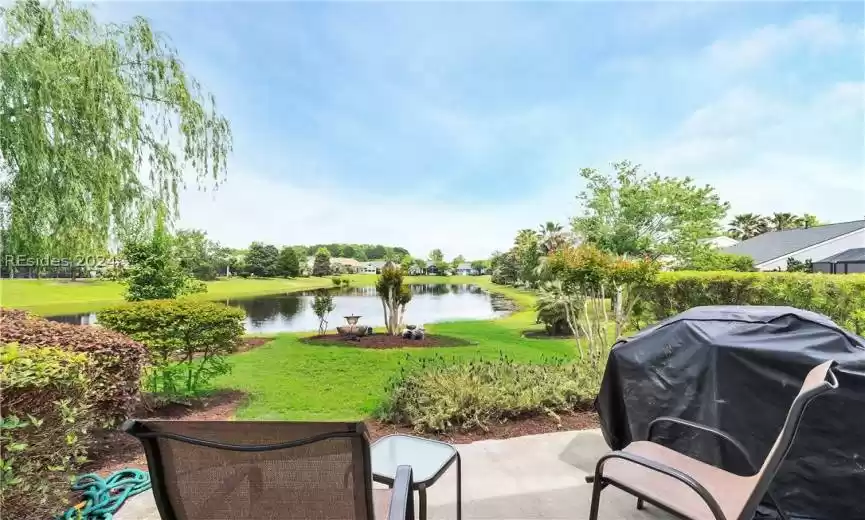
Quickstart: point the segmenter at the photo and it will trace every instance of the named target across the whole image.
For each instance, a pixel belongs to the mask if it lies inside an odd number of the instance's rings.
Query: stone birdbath
[[[364,336],[368,331],[369,327],[365,325],[358,325],[357,322],[363,316],[353,315],[344,317],[347,323],[347,325],[336,328],[338,333],[345,336],[360,337]]]

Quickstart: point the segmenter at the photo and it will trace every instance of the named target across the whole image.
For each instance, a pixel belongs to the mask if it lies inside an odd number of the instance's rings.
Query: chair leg
[[[643,510],[645,506],[644,504],[644,500],[642,498],[638,498],[637,501],[637,509],[639,510]]]
[[[600,499],[601,491],[606,487],[602,479],[595,477],[593,484],[593,490],[592,497],[589,520],[598,520],[599,509],[600,503]]]

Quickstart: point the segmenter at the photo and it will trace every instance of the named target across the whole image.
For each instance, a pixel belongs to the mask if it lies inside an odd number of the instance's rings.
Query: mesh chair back
[[[751,518],[789,451],[793,443],[806,407],[816,397],[830,390],[838,387],[838,382],[831,370],[836,362],[828,361],[813,368],[807,375],[803,384],[788,413],[786,420],[778,437],[759,472],[755,476],[755,487],[742,511],[741,519]]]
[[[163,520],[281,520],[286,519],[337,520],[373,520],[369,443],[363,423],[322,423],[197,421],[128,421],[123,429],[143,441],[152,479],[154,496]]]

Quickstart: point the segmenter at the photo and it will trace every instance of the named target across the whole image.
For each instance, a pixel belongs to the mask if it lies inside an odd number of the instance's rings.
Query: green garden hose
[[[127,499],[149,489],[151,484],[148,472],[136,469],[125,469],[114,473],[105,479],[95,474],[87,474],[78,476],[72,486],[74,491],[83,491],[82,502],[66,511],[58,520],[112,520],[114,514]]]

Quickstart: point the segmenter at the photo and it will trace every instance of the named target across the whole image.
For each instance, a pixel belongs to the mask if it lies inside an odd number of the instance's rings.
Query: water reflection
[[[488,293],[476,285],[438,284],[411,284],[410,289],[414,297],[406,309],[406,323],[422,325],[427,323],[463,319],[488,319],[504,315],[513,309],[512,302],[502,296]],[[318,326],[318,318],[314,315],[311,303],[316,291],[221,300],[223,303],[243,309],[246,314],[246,331],[262,333],[315,330]],[[382,306],[374,287],[367,286],[328,290],[334,295],[335,310],[329,315],[329,329],[344,323],[344,316],[355,314],[362,316],[360,323],[380,328],[384,324]],[[78,324],[90,324],[95,322],[95,314],[79,314],[74,315],[49,317],[53,320]]]

